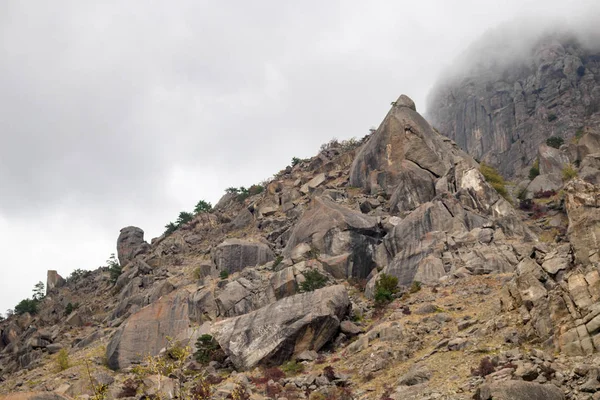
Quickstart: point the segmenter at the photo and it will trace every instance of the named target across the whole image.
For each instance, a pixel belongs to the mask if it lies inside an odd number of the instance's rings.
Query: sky
[[[165,223],[175,220],[181,210],[191,211],[200,198],[215,204],[228,186],[247,186],[265,180],[289,164],[292,157],[313,157],[321,144],[335,138],[362,137],[379,124],[394,100],[402,93],[409,95],[423,113],[427,95],[437,80],[479,35],[505,22],[528,16],[533,22],[554,19],[573,25],[600,15],[598,0],[517,0],[327,1],[235,0],[224,2],[197,0],[156,1],[136,0],[107,0],[102,2],[5,0],[0,3],[0,249],[2,253],[0,287],[0,312],[13,307],[22,299],[29,297],[35,283],[46,280],[46,271],[53,268],[66,278],[75,268],[94,269],[102,265],[115,250],[119,229],[133,224],[145,230],[147,242],[163,232]]]

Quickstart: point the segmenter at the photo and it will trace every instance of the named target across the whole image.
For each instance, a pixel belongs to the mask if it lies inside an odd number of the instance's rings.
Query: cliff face
[[[515,54],[514,36],[508,44],[501,40],[479,42],[458,61],[469,64],[469,69],[444,80],[431,92],[428,107],[428,119],[443,134],[451,138],[474,158],[494,165],[506,176],[515,176],[526,171],[536,156],[539,145],[545,142],[548,137],[557,136],[567,139],[574,136],[579,129],[595,125],[600,121],[600,51],[591,50],[569,35],[555,35],[534,41],[532,45],[519,50],[520,54]]]

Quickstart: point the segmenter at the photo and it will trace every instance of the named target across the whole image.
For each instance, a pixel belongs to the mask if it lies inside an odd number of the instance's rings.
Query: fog
[[[459,1],[433,0],[417,2],[380,1],[304,2],[258,1],[104,1],[100,4],[78,1],[29,2],[8,0],[0,5],[0,237],[3,259],[0,283],[0,310],[11,308],[21,299],[30,296],[34,283],[45,280],[47,269],[56,269],[65,277],[76,268],[95,269],[113,253],[120,227],[135,225],[145,230],[147,240],[162,233],[164,225],[203,198],[215,204],[227,186],[247,186],[268,178],[290,163],[291,157],[312,157],[327,140],[364,136],[372,126],[377,126],[393,101],[403,92],[413,98],[423,113],[426,96],[440,76],[458,62],[470,44],[486,32],[490,37],[506,34],[492,29],[521,17],[533,22],[531,40],[540,29],[576,29],[584,37],[600,12],[598,1]],[[523,33],[510,30],[515,42],[523,43]]]

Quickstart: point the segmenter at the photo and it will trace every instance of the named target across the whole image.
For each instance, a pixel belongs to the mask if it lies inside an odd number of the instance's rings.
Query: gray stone
[[[477,400],[564,400],[565,396],[559,388],[551,384],[542,384],[530,382],[518,381],[511,381],[497,382],[488,384],[484,384],[479,387],[474,397]]]
[[[240,271],[247,267],[262,265],[274,259],[274,255],[270,248],[265,243],[253,242],[247,240],[235,239],[229,238],[217,246],[213,253],[213,261],[216,266],[218,271],[225,271],[232,273]]]
[[[250,369],[261,363],[280,363],[307,350],[318,351],[322,346],[335,337],[342,319],[348,314],[350,305],[348,295],[343,285],[337,285],[285,298],[251,313],[217,322],[212,327],[213,335],[237,369]]]
[[[130,226],[121,229],[120,234],[117,240],[117,252],[120,265],[124,267],[135,257],[148,251],[150,247],[148,243],[144,241],[144,231],[138,227]]]

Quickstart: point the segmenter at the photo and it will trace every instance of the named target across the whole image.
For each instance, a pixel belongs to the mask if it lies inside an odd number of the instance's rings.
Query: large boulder
[[[592,184],[585,182],[580,179],[574,179],[567,184],[564,189],[566,194],[565,203],[569,220],[568,236],[575,251],[576,262],[586,265],[591,262],[600,262],[600,256],[599,252],[600,246],[600,188]]]
[[[219,271],[226,271],[230,273],[238,272],[245,268],[262,265],[274,259],[274,255],[271,249],[267,245],[263,243],[231,238],[226,240],[217,246],[212,255],[213,261]]]
[[[559,191],[563,184],[561,175],[557,173],[552,174],[539,175],[535,177],[527,187],[527,194],[528,198],[533,198],[538,192]]]
[[[238,369],[250,369],[259,364],[278,364],[306,350],[318,350],[335,336],[339,328],[340,322],[349,312],[350,303],[345,286],[337,285],[285,298],[251,313],[217,322],[212,327],[213,336]]]
[[[513,380],[511,381],[497,382],[481,385],[473,398],[477,400],[564,400],[565,396],[559,388],[551,384],[541,384],[532,382],[518,381]]]
[[[144,231],[138,227],[130,226],[121,229],[117,242],[117,250],[119,262],[121,266],[125,266],[135,257],[148,251],[150,247],[148,243],[144,241]]]
[[[47,274],[46,294],[51,293],[54,288],[58,288],[64,285],[65,281],[57,272],[56,270],[49,270],[48,269]]]
[[[564,153],[560,150],[549,146],[545,144],[541,144],[538,149],[539,171],[540,175],[551,174],[561,174],[563,169],[566,165],[570,163],[569,157]]]
[[[366,278],[376,265],[374,260],[375,246],[380,243],[381,231],[378,218],[365,215],[360,212],[351,210],[335,203],[327,198],[315,197],[310,207],[295,226],[283,254],[289,256],[293,254],[296,247],[304,243],[309,244],[312,248],[317,249],[320,255],[337,256],[347,253],[352,253],[345,266],[345,277],[351,277]]]
[[[147,306],[130,316],[114,334],[107,347],[106,357],[110,368],[114,370],[121,369],[129,366],[133,363],[140,363],[147,355],[156,356],[167,344],[167,337],[175,338],[187,331],[190,324],[188,312],[188,305],[189,291],[182,289],[170,294]]]
[[[357,187],[361,187],[374,194],[384,192],[391,196],[397,188],[403,191],[403,196],[397,195],[396,198],[410,196],[414,199],[408,202],[400,203],[396,201],[396,207],[413,209],[420,202],[431,200],[435,194],[433,187],[433,180],[446,174],[453,164],[452,154],[448,152],[442,136],[434,132],[432,128],[422,116],[415,111],[414,104],[405,96],[401,96],[391,109],[378,129],[361,149],[356,156],[350,171],[350,185]]]

